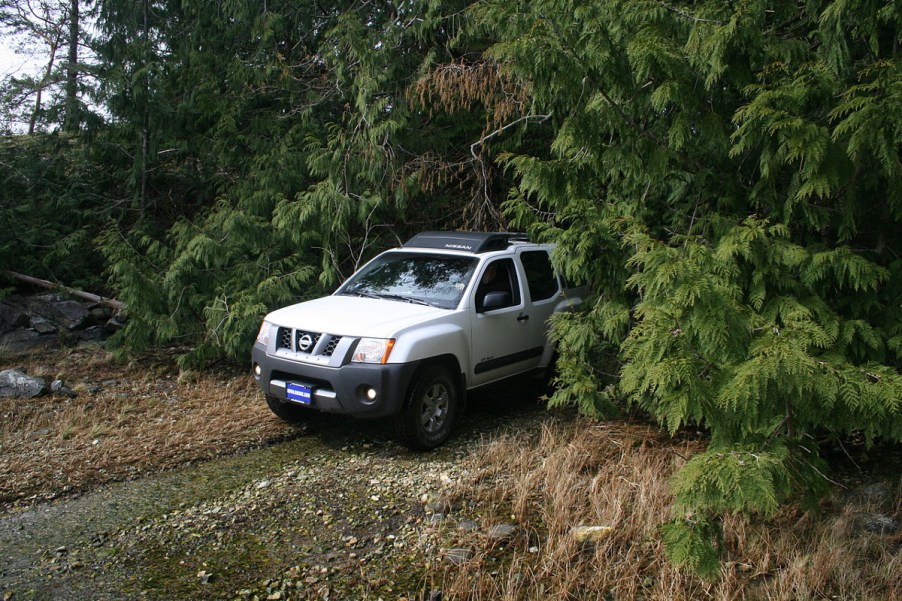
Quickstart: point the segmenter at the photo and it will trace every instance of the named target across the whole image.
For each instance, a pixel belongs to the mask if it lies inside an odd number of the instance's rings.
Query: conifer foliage
[[[577,403],[588,413],[605,413],[623,402],[646,411],[672,432],[691,425],[709,429],[709,450],[691,459],[674,480],[675,516],[662,531],[672,558],[710,576],[717,572],[717,516],[725,512],[768,516],[790,497],[815,497],[825,489],[825,468],[818,456],[818,441],[860,432],[866,439],[902,440],[902,381],[899,376],[900,280],[900,170],[902,83],[899,48],[902,15],[896,3],[875,1],[773,2],[764,0],[683,2],[623,1],[590,3],[535,0],[527,3],[488,2],[477,7],[482,22],[501,38],[488,52],[531,88],[535,110],[555,114],[548,154],[513,152],[504,159],[518,181],[506,208],[514,223],[560,243],[556,258],[564,273],[587,277],[596,295],[589,313],[557,321],[562,387],[551,401]],[[605,365],[599,350],[614,346],[617,364]]]
[[[325,293],[381,248],[396,244],[399,237],[444,220],[455,179],[428,186],[416,164],[427,153],[440,163],[442,148],[478,117],[468,118],[450,132],[411,108],[407,91],[418,71],[430,64],[458,32],[453,17],[464,5],[426,0],[403,4],[360,2],[235,1],[211,7],[208,2],[150,0],[139,3],[105,2],[105,34],[100,47],[109,67],[105,91],[118,121],[111,135],[133,161],[128,170],[136,221],[118,223],[101,241],[113,285],[130,308],[131,318],[120,340],[133,349],[162,344],[183,346],[182,362],[203,362],[225,357],[244,359],[260,319],[269,309]]]
[[[815,499],[825,490],[827,469],[818,452],[825,441],[853,435],[869,442],[902,440],[902,55],[902,7],[892,0],[485,0],[473,1],[107,0],[96,2],[96,114],[69,135],[5,139],[0,148],[0,224],[16,234],[0,240],[0,266],[76,283],[103,265],[112,293],[128,305],[129,323],[118,339],[128,348],[176,347],[183,363],[206,363],[225,357],[244,361],[260,319],[269,309],[326,292],[369,257],[417,231],[436,228],[521,229],[558,244],[554,259],[564,277],[590,285],[587,311],[559,316],[554,323],[560,370],[552,404],[572,404],[600,418],[624,410],[643,411],[673,434],[690,427],[710,433],[708,450],[690,460],[673,481],[674,513],[660,532],[674,560],[705,574],[717,573],[720,514],[769,515],[789,499]]]

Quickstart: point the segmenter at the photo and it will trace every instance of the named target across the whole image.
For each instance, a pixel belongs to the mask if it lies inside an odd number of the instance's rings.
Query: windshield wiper
[[[373,296],[386,299],[394,300],[427,306],[433,306],[429,303],[421,299],[413,297],[406,296],[398,294],[386,293],[379,293]]]
[[[342,292],[342,295],[355,296],[366,298],[377,299],[381,299],[382,295],[372,293],[364,291],[355,290],[351,291]]]
[[[390,293],[377,293],[359,290],[349,290],[342,293],[342,295],[356,296],[374,299],[385,299],[394,300],[427,306],[433,306],[428,302],[419,298]]]
[[[433,306],[429,302],[419,298],[413,297],[399,297],[407,302],[421,305],[426,306]]]

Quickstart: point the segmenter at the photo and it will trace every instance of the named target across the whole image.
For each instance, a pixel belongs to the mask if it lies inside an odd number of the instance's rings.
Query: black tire
[[[458,385],[451,370],[442,365],[432,365],[426,367],[416,376],[398,422],[398,433],[401,443],[413,450],[430,450],[439,446],[448,439],[455,420],[459,404],[459,394]]]
[[[553,395],[557,388],[555,383],[555,379],[558,375],[557,363],[558,361],[558,354],[555,350],[548,365],[538,373],[537,390],[539,394],[539,398],[550,397]]]
[[[283,401],[276,397],[266,395],[266,401],[269,408],[276,416],[289,423],[296,425],[309,425],[316,415],[316,411],[305,407],[288,402]]]

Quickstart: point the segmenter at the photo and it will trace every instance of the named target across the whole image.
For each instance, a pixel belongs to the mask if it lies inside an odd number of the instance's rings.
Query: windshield
[[[373,297],[427,305],[452,310],[457,307],[472,276],[477,262],[477,258],[405,252],[391,252],[378,257],[353,276],[337,291],[337,295]]]

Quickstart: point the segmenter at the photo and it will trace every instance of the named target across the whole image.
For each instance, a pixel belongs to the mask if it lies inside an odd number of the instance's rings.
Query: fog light
[[[262,372],[262,368],[259,364],[255,364],[253,370],[254,373],[257,377],[261,376]]]
[[[367,398],[371,401],[375,400],[377,396],[377,392],[374,388],[371,388],[367,389],[366,394]]]

